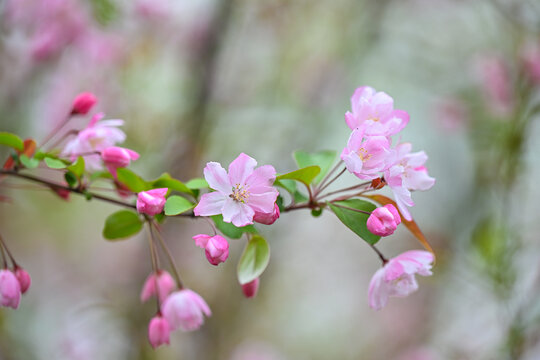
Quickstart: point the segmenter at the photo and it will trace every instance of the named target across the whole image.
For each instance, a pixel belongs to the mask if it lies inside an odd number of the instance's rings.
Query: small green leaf
[[[5,145],[13,148],[17,150],[22,151],[24,150],[24,144],[21,138],[14,134],[7,132],[0,132],[0,145]]]
[[[166,216],[172,216],[180,214],[192,209],[195,205],[183,197],[175,195],[168,197],[164,208]]]
[[[309,166],[298,170],[281,175],[276,178],[276,180],[280,180],[287,179],[295,180],[303,183],[308,187],[314,179],[320,172],[320,166]]]
[[[44,159],[46,156],[48,154],[43,152],[39,150],[34,154],[34,158],[37,160],[41,160],[40,161]]]
[[[36,168],[39,164],[39,160],[38,160],[34,158],[30,158],[24,154],[19,156],[19,159],[23,166],[29,169],[31,169]]]
[[[80,178],[84,172],[85,166],[85,162],[83,157],[79,156],[75,163],[74,163],[66,168],[75,174],[78,178]]]
[[[370,212],[376,209],[377,206],[372,203],[358,199],[351,199],[349,200],[341,201],[333,203],[328,203],[331,209],[342,222],[350,229],[363,239],[363,240],[372,245],[378,242],[381,237],[372,233],[368,230],[366,225],[369,214],[366,214],[352,210],[343,208],[338,206],[339,205],[363,211]]]
[[[257,231],[253,225],[249,225],[242,227],[237,227],[231,223],[227,223],[223,221],[222,215],[214,215],[216,216],[211,216],[217,228],[226,236],[232,239],[239,239],[245,233],[257,233]]]
[[[206,180],[202,178],[195,178],[190,180],[186,183],[185,184],[189,189],[198,190],[206,188],[210,187],[209,186]]]
[[[281,180],[276,180],[274,184],[274,185],[279,186],[288,191],[291,195],[295,203],[300,203],[304,202],[308,200],[308,197],[304,195],[304,194],[297,190],[297,183],[293,180],[288,180],[285,179]]]
[[[132,171],[126,168],[117,168],[117,177],[118,181],[126,185],[130,190],[134,192],[138,192],[145,191],[150,189],[150,184],[144,180],[138,175]]]
[[[311,210],[311,214],[313,217],[317,217],[321,216],[321,215],[323,211],[323,209],[321,208],[318,208]]]
[[[270,257],[270,249],[265,239],[259,235],[255,235],[249,240],[239,261],[237,269],[237,274],[239,282],[242,285],[250,282],[254,280],[262,274],[268,265]]]
[[[98,179],[113,179],[112,175],[107,171],[99,171],[92,173],[90,176],[90,181],[92,182]]]
[[[105,222],[105,226],[103,230],[103,235],[105,239],[110,240],[116,240],[126,238],[130,236],[134,235],[140,231],[143,225],[143,223],[136,212],[128,210],[122,210],[112,214],[107,218]]]
[[[188,194],[193,195],[193,192],[185,184],[178,180],[171,177],[171,175],[167,173],[164,173],[157,179],[151,182],[151,188],[167,188],[171,191],[176,191]]]
[[[75,188],[78,183],[78,179],[76,175],[72,172],[71,171],[67,171],[64,175],[64,177],[68,185],[73,188],[74,186]]]
[[[292,154],[299,168],[304,168],[308,166],[315,165],[319,166],[321,170],[314,180],[314,183],[317,184],[320,182],[330,169],[336,157],[336,151],[330,150],[326,150],[313,153],[309,153],[302,151],[297,151]]]
[[[62,160],[50,157],[45,157],[44,160],[46,164],[49,168],[56,169],[63,169],[67,167],[67,164]]]

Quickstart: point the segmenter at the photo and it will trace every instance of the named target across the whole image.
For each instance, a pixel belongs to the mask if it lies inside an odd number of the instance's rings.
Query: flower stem
[[[334,203],[333,204],[334,206],[349,210],[365,214],[369,215],[372,213],[370,212],[361,210],[345,206]]]
[[[183,289],[184,287],[178,272],[177,267],[171,253],[160,232],[160,230],[158,226],[153,221],[152,223],[156,230],[157,237],[163,250],[166,254],[169,262],[169,264],[173,271],[173,276],[174,274],[179,289]],[[152,232],[152,227],[150,227],[150,231]]]
[[[374,245],[370,244],[371,248],[375,251],[381,260],[383,265],[384,266],[388,261],[388,259],[384,257],[384,256]]]
[[[43,141],[39,147],[37,148],[41,148],[57,134],[72,118],[71,114],[69,114],[62,122],[55,127]]]
[[[327,174],[322,180],[319,184],[319,187],[322,187],[324,184],[335,171],[336,171],[343,161],[341,159]],[[319,190],[316,192],[318,193],[321,191]]]
[[[2,255],[4,259],[5,266],[7,269],[7,262],[4,253],[4,249],[10,259],[12,263],[14,268],[17,268],[18,266],[18,265],[10,251],[6,244],[1,235],[0,236],[0,246],[2,249]]]
[[[371,184],[371,181],[367,182],[366,182],[349,187],[338,190],[321,195],[320,199],[336,194],[343,192],[344,192],[357,189],[358,188]]]
[[[329,186],[341,176],[346,170],[346,168],[343,168],[335,177],[330,180],[324,185],[317,188],[315,192],[316,195],[323,191],[325,189]]]

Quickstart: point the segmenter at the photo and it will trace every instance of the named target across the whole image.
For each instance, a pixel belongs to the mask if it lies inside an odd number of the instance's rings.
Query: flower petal
[[[224,194],[230,194],[232,188],[229,179],[225,170],[219,163],[215,162],[208,162],[204,170],[204,175],[206,180],[211,188],[220,192]]]
[[[250,175],[257,164],[257,161],[249,156],[243,153],[242,153],[229,165],[228,172],[231,186],[238,184],[242,185],[245,184],[246,178]]]
[[[216,215],[221,213],[225,203],[226,197],[222,193],[218,192],[213,192],[202,195],[201,199],[198,204],[194,209],[194,214],[197,216],[207,216]]]

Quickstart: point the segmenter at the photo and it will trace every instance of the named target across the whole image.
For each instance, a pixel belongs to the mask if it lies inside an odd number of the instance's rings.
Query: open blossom
[[[385,136],[365,136],[364,129],[354,129],[346,146],[341,154],[341,158],[345,163],[348,170],[361,179],[370,180],[380,177],[380,172],[386,169],[390,156],[390,144],[388,140]]]
[[[113,146],[105,149],[101,152],[101,156],[107,168],[112,175],[116,178],[117,172],[117,168],[123,168],[129,166],[130,162],[139,159],[139,154],[132,150],[120,147]]]
[[[345,119],[347,124],[351,129],[360,128],[364,129],[366,135],[373,135],[390,136],[396,134],[406,126],[409,121],[409,117],[408,113],[402,110],[394,110],[393,100],[390,96],[383,92],[378,92],[374,89],[368,86],[364,86],[356,89],[351,98],[352,113],[348,111],[345,115]]]
[[[412,147],[411,143],[403,143],[398,145],[395,149],[393,164],[390,168],[385,171],[384,178],[393,192],[399,209],[406,220],[413,220],[407,208],[415,205],[411,197],[411,191],[424,191],[429,189],[435,184],[435,179],[429,176],[427,170],[424,165],[428,158],[424,151],[411,153]]]
[[[140,297],[142,303],[143,302],[147,301],[150,297],[158,295],[160,301],[163,302],[176,286],[175,282],[171,275],[166,271],[161,269],[156,272],[152,272],[147,278],[143,286]]]
[[[268,225],[272,225],[280,216],[280,212],[279,207],[276,203],[274,206],[274,211],[271,213],[267,213],[255,212],[255,214],[253,218],[253,221],[258,223]]]
[[[390,259],[384,266],[375,273],[371,280],[368,293],[369,305],[374,309],[379,310],[386,305],[389,297],[405,297],[418,289],[418,284],[415,277],[415,274],[426,276],[432,275],[431,267],[434,257],[432,253],[420,250],[411,250],[403,253],[394,258]]]
[[[5,269],[0,271],[0,306],[4,306],[14,308],[12,309],[17,309],[19,305],[21,297],[21,289],[19,281],[14,273],[9,270]]]
[[[229,245],[226,239],[219,235],[211,236],[204,234],[200,234],[193,236],[196,245],[201,248],[205,249],[205,254],[209,262],[213,265],[217,265],[222,262],[225,262],[228,257],[229,253]]]
[[[192,290],[188,289],[184,289],[171,293],[162,306],[162,313],[170,325],[172,330],[175,330],[179,328],[184,331],[190,331],[197,330],[204,322],[204,315],[211,316],[211,310],[203,298]]]
[[[397,227],[401,222],[401,218],[396,208],[392,204],[388,204],[382,207],[379,207],[372,212],[367,221],[367,227],[369,231],[376,235],[381,236],[388,236],[394,233]]]
[[[248,283],[241,285],[243,294],[247,298],[251,298],[255,297],[258,291],[260,281],[258,277],[252,281]]]
[[[97,97],[93,94],[88,92],[84,92],[76,96],[73,102],[72,110],[72,114],[81,114],[83,115],[88,113],[93,106],[97,103]]]
[[[99,153],[107,148],[115,145],[124,141],[126,137],[125,133],[116,127],[122,126],[125,122],[119,119],[109,120],[100,120],[104,117],[104,113],[98,113],[92,117],[87,127],[79,132],[75,138],[67,143],[62,152],[62,156],[69,156],[73,162],[80,154],[84,155],[85,164],[88,171],[96,171],[102,169],[101,161]],[[94,155],[88,153],[97,153]]]
[[[222,214],[225,222],[232,223],[236,226],[241,227],[246,225],[253,224],[253,218],[256,212],[267,213],[273,213],[278,192],[272,185],[275,180],[276,172],[273,166],[265,165],[255,169],[257,161],[242,152],[229,166],[228,174],[218,162],[209,162],[204,170],[205,178],[211,188],[217,191],[203,195],[198,205],[194,209],[195,216],[208,216]]]
[[[167,194],[168,188],[159,188],[150,190],[139,192],[136,204],[137,212],[145,214],[152,216],[161,213],[163,209],[166,202],[165,195]]]
[[[163,318],[161,314],[159,314],[152,318],[149,324],[148,331],[148,338],[151,345],[154,349],[164,344],[170,344],[170,335],[171,329],[169,324],[165,318]]]

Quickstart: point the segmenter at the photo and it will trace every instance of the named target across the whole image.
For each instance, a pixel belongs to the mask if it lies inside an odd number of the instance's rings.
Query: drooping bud
[[[383,207],[379,207],[372,212],[367,221],[367,227],[369,231],[376,235],[381,236],[388,236],[394,233],[397,227],[401,222],[401,218],[395,206],[391,204],[388,204]]]
[[[158,295],[160,302],[163,302],[169,294],[176,286],[175,282],[171,275],[167,271],[163,270],[159,270],[150,274],[147,278],[143,286],[140,297],[142,303],[143,302],[147,301],[150,297]]]
[[[151,345],[154,349],[164,344],[170,344],[170,336],[171,328],[167,320],[163,318],[161,314],[157,314],[156,316],[152,318],[149,324],[148,331],[148,338]]]
[[[162,311],[163,315],[170,325],[172,330],[175,330],[179,328],[184,331],[190,331],[197,330],[204,322],[204,318],[203,313],[207,316],[211,316],[211,311],[208,305],[202,297],[190,289],[182,289],[171,294],[165,301],[162,306]]]
[[[17,309],[19,305],[21,297],[21,289],[20,284],[17,278],[14,273],[9,270],[4,269],[0,271],[0,306],[4,306],[14,308],[12,309]]]
[[[205,254],[209,262],[213,265],[217,265],[222,262],[225,262],[228,257],[229,253],[229,244],[225,238],[219,235],[211,236],[204,234],[198,234],[193,237],[197,246],[205,249]]]
[[[22,294],[26,293],[29,288],[31,284],[31,278],[27,271],[26,272],[23,268],[17,267],[15,271],[15,275],[20,285],[20,289]]]
[[[130,162],[139,159],[139,154],[132,150],[120,147],[112,146],[105,149],[101,152],[101,156],[107,168],[112,175],[116,178],[117,171],[115,170],[118,168],[123,168],[129,166]]]
[[[260,281],[258,277],[252,281],[248,283],[241,285],[242,287],[242,291],[245,297],[247,298],[251,298],[255,297],[258,291]]]
[[[254,221],[258,223],[268,225],[272,225],[280,216],[280,212],[278,204],[274,204],[274,208],[272,213],[267,213],[255,212],[255,214],[253,218]]]
[[[95,95],[91,93],[87,92],[83,92],[75,97],[72,108],[72,114],[79,114],[83,115],[88,113],[93,106],[97,103],[97,99]]]
[[[152,216],[158,214],[162,212],[166,201],[165,196],[168,190],[167,188],[159,188],[157,189],[149,190],[147,191],[139,192],[136,204],[137,210],[140,213],[146,214]]]

